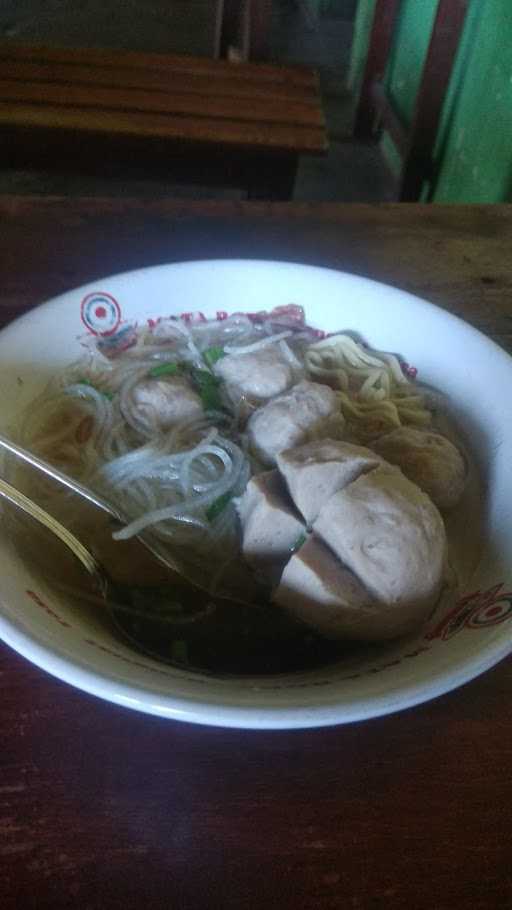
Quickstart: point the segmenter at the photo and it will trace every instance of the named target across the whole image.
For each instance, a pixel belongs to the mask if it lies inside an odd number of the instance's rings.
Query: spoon
[[[64,544],[92,577],[99,592],[106,597],[109,586],[108,575],[96,558],[71,531],[66,528],[56,519],[29,498],[6,481],[0,478],[0,496],[27,514],[50,532]]]
[[[65,597],[104,608],[121,638],[135,650],[155,660],[180,668],[208,674],[264,675],[316,668],[339,658],[339,643],[326,641],[261,598],[256,605],[245,600],[214,596],[180,578],[168,585],[139,586],[114,580],[105,565],[68,529],[23,493],[0,477],[0,496],[37,522],[65,545],[92,580],[96,593],[84,591],[81,587],[53,580],[52,585]]]
[[[103,498],[42,459],[0,434],[0,447],[24,462],[74,493],[116,521],[122,524],[128,523],[119,510],[114,507]],[[169,555],[163,556],[161,552],[151,545],[144,538],[137,536],[141,543],[161,562],[172,570],[179,573],[176,563]],[[47,518],[51,517],[41,509],[39,516],[25,508],[27,512],[51,530],[53,530],[52,526],[45,523],[46,519],[42,520],[43,513]],[[25,506],[30,503],[30,509],[36,505],[24,496]],[[23,496],[9,484],[9,489],[19,495]],[[22,508],[21,499],[17,502],[10,501]]]
[[[81,541],[51,515],[5,480],[0,480],[0,495],[30,516],[61,540],[94,578],[101,592],[113,584],[105,582],[109,574]],[[129,521],[119,510],[102,497],[37,456],[0,434],[0,447],[35,470],[44,474],[88,503],[119,525],[126,525]],[[198,567],[188,568],[175,552],[170,552],[168,545],[160,547],[158,542],[150,541],[141,535],[135,535],[131,540],[141,545],[153,558],[197,592],[211,595],[208,574],[202,576]],[[215,597],[222,600],[230,600],[242,603],[253,603],[264,595],[249,569],[237,567],[238,575],[235,586],[215,588]]]
[[[143,618],[150,633],[158,639],[171,627],[176,628],[212,613],[223,598],[213,598],[202,589],[194,588],[188,581],[183,585],[174,581],[168,588],[161,585],[141,588],[112,579],[107,569],[85,545],[68,529],[23,493],[0,477],[0,496],[42,526],[65,545],[91,578],[96,594],[89,594],[80,587],[55,582],[56,587],[64,594],[105,608],[121,636],[138,650],[153,658],[179,664],[179,660],[170,661],[164,653],[160,653],[158,647],[150,647],[140,636],[134,635],[131,624],[138,617]],[[190,601],[191,592],[193,596],[192,611]]]

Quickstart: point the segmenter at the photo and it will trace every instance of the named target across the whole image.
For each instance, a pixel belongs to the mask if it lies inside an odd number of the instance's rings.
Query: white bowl
[[[309,323],[326,331],[357,330],[372,347],[398,352],[418,368],[421,379],[447,393],[486,479],[486,538],[478,568],[467,582],[463,598],[443,606],[417,635],[406,643],[388,645],[373,658],[345,661],[314,672],[257,678],[217,678],[172,668],[135,653],[90,616],[80,615],[60,594],[35,579],[0,526],[0,635],[5,642],[38,666],[81,689],[130,708],[166,717],[215,725],[254,728],[287,728],[322,726],[370,718],[418,704],[459,686],[492,666],[512,650],[512,522],[509,505],[512,489],[512,359],[492,342],[460,320],[434,306],[402,291],[345,273],[294,264],[247,261],[207,261],[149,268],[108,278],[58,297],[15,321],[0,334],[1,426],[38,393],[50,373],[70,362],[80,352],[80,339],[87,331],[118,332],[126,323],[197,310],[212,318],[218,311],[254,311],[290,303],[302,304]]]

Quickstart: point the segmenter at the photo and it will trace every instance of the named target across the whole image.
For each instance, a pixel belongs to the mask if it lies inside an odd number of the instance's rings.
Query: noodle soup
[[[18,466],[10,468],[11,480],[94,547],[116,562],[115,579],[131,586],[130,602],[110,603],[110,616],[118,631],[134,645],[164,661],[216,674],[275,674],[314,669],[411,631],[432,612],[448,585],[452,589],[474,569],[480,540],[480,483],[470,453],[450,417],[441,394],[416,381],[416,371],[393,354],[374,351],[347,331],[327,336],[307,324],[302,308],[288,305],[268,313],[236,314],[208,321],[199,314],[160,320],[127,335],[122,349],[90,338],[81,358],[53,378],[40,397],[31,403],[10,430],[18,442],[110,500],[126,518],[126,526],[108,533],[70,497]],[[179,554],[188,574],[204,586],[205,592],[193,590],[177,578],[155,577],[154,563],[133,565],[128,542],[137,534],[147,535],[153,546]],[[349,528],[331,538],[330,523],[342,522],[360,490],[373,498],[361,521],[382,513],[382,502],[391,503],[385,535],[348,546]],[[315,511],[328,476],[329,494],[313,517],[295,475],[308,470],[303,485],[317,484],[312,496]],[[446,493],[429,488],[429,458],[447,472]],[[405,593],[389,594],[389,562],[398,565],[399,581],[409,573]],[[385,547],[385,572],[366,557],[374,546]],[[90,600],[71,575],[64,583],[76,599]],[[438,564],[427,591],[421,584],[427,563]],[[322,522],[322,515],[338,496],[340,508]],[[365,563],[352,557],[356,545],[366,550]],[[430,497],[440,496],[442,519]],[[397,605],[408,613],[396,624]],[[416,550],[404,551],[413,536]],[[395,453],[386,457],[386,439]]]

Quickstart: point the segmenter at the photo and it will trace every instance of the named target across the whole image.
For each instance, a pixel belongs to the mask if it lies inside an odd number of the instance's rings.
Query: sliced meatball
[[[456,505],[462,495],[466,483],[467,470],[464,458],[454,444],[441,434],[411,427],[401,427],[381,437],[375,444],[375,449],[389,462],[400,467],[405,475],[427,493],[439,508],[447,509]]]
[[[308,524],[312,523],[317,517],[320,510],[331,495],[381,463],[382,459],[369,449],[345,442],[328,439],[321,439],[282,452],[277,455],[277,467],[285,479],[292,499]]]
[[[142,419],[149,424],[154,424],[163,430],[170,429],[175,423],[201,416],[203,409],[201,400],[185,377],[174,376],[166,379],[144,379],[136,385],[133,391],[133,401]]]
[[[265,400],[284,392],[293,385],[296,380],[292,365],[276,343],[259,350],[242,354],[229,354],[217,361],[215,368],[215,373],[224,380],[232,397],[237,398],[244,396],[254,399]]]
[[[329,386],[304,380],[297,384],[286,394],[273,399],[253,413],[247,424],[249,438],[252,449],[262,462],[269,465],[275,464],[276,456],[283,451],[310,439],[331,435],[342,427],[343,421],[339,409],[336,393]]]
[[[284,570],[280,582],[272,599],[298,619],[315,629],[328,638],[375,639],[387,636],[389,623],[382,623],[380,617],[382,606],[376,602],[352,572],[345,568],[321,541],[312,537],[291,557]]]
[[[285,487],[277,471],[271,471],[257,475],[250,480],[245,491],[238,501],[237,505],[242,531],[242,546],[243,554],[248,563],[254,567],[263,567],[270,563],[284,562],[290,555],[294,547],[305,531],[305,527],[289,498]]]
[[[381,465],[336,493],[325,503],[313,525],[313,530],[357,577],[377,600],[393,609],[394,634],[404,631],[425,616],[437,600],[443,580],[446,555],[446,535],[443,521],[437,509],[428,496],[404,476],[399,469],[386,465]]]

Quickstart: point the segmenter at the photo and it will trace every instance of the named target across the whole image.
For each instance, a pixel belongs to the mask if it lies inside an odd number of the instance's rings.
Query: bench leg
[[[247,185],[248,189],[248,199],[257,200],[290,201],[293,197],[298,161],[298,155],[291,155],[276,156],[255,160],[248,173]]]

